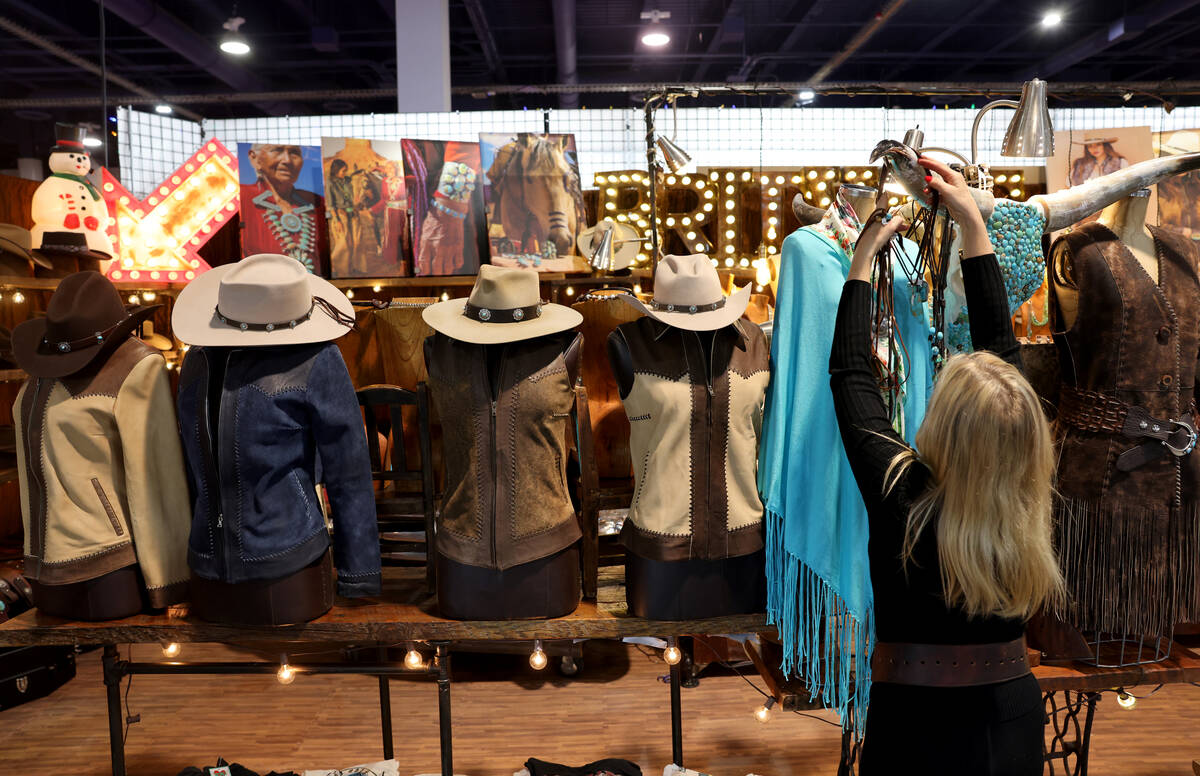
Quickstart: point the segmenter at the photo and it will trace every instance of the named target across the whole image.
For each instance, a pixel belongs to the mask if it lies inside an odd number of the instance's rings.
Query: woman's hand
[[[963,176],[944,163],[922,155],[917,162],[930,173],[926,178],[927,187],[939,194],[940,205],[945,206],[950,215],[963,231],[963,252],[965,257],[972,257],[992,253],[993,251],[982,216]]]
[[[899,215],[886,215],[880,218],[873,219],[860,235],[856,245],[847,280],[861,280],[870,282],[872,266],[875,255],[898,234],[907,228],[907,222]]]

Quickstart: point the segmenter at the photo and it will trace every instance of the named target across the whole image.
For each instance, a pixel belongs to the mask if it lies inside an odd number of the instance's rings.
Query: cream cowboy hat
[[[1115,137],[1108,137],[1096,136],[1094,137],[1086,137],[1082,140],[1071,140],[1072,144],[1079,145],[1086,145],[1106,143],[1114,143],[1119,142],[1119,138]]]
[[[701,254],[683,256],[666,255],[658,264],[654,278],[654,298],[648,305],[631,295],[623,296],[624,300],[650,317],[678,328],[697,331],[709,331],[719,329],[734,323],[743,315],[749,304],[751,288],[748,284],[727,297],[723,293],[720,279],[709,258]]]
[[[242,346],[253,347],[324,342],[343,336],[353,327],[355,316],[353,305],[344,293],[325,280],[309,273],[297,259],[277,254],[257,254],[236,262],[208,270],[189,283],[180,293],[172,314],[172,330],[179,340],[190,345],[209,346]]]
[[[607,219],[582,231],[577,235],[577,245],[580,255],[590,259],[599,244],[605,229],[613,228],[613,244],[612,263],[608,270],[615,271],[626,269],[632,266],[641,247],[640,236],[636,229],[628,224]]]
[[[469,298],[441,302],[425,308],[421,316],[433,329],[454,339],[475,344],[497,344],[525,340],[574,328],[582,321],[582,314],[568,307],[543,302],[540,298],[538,274],[527,270],[482,265]]]

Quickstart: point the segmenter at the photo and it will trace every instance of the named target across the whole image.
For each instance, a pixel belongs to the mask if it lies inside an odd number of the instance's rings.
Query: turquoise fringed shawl
[[[772,377],[767,394],[758,473],[759,488],[766,508],[766,550],[769,622],[777,627],[784,651],[783,671],[803,678],[815,699],[818,695],[847,722],[849,703],[855,703],[855,723],[861,735],[869,689],[870,646],[873,642],[872,597],[867,550],[869,531],[865,506],[854,479],[839,434],[829,383],[828,366],[836,314],[857,229],[829,228],[829,217],[820,226],[802,228],[785,239],[779,276],[771,353]],[[911,290],[902,272],[896,271],[895,312],[907,354],[904,360],[906,378],[903,402],[906,437],[911,444],[932,388],[927,312],[923,303],[912,315]],[[916,244],[904,240],[904,250],[915,257]]]

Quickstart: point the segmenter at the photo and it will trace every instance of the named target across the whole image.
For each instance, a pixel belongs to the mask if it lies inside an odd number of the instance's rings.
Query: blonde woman
[[[1001,274],[982,220],[961,176],[940,162],[922,159],[928,187],[936,190],[963,234],[963,272],[975,353],[952,357],[941,372],[913,450],[893,431],[880,394],[870,346],[871,262],[877,250],[903,227],[899,218],[875,221],[859,239],[839,307],[830,365],[832,391],[845,448],[868,510],[876,640],[860,775],[960,773],[1035,776],[1042,771],[1043,708],[1039,688],[1027,665],[1024,650],[1025,623],[1036,609],[1059,596],[1062,582],[1051,544],[1052,437],[1035,393],[1019,371],[1020,355],[1012,331]]]

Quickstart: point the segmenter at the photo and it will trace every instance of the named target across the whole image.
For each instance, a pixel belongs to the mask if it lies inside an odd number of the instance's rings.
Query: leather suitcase
[[[74,646],[32,646],[4,649],[0,650],[0,711],[46,696],[74,677],[76,673],[75,650]]]

